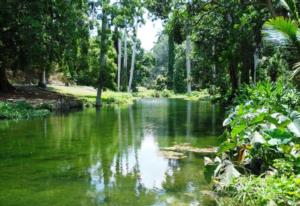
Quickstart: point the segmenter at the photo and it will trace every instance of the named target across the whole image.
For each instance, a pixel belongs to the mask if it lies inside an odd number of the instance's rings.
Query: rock
[[[228,160],[226,160],[219,164],[214,173],[214,179],[218,181],[218,185],[216,186],[221,187],[218,189],[220,189],[229,185],[233,179],[238,177],[241,175],[239,171],[236,170],[233,164],[233,163]]]
[[[214,163],[214,161],[208,157],[204,157],[204,164],[205,166],[209,165],[213,165]]]

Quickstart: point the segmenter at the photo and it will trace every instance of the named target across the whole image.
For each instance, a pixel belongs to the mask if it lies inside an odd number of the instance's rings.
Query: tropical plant
[[[300,21],[299,14],[297,9],[295,0],[281,0],[281,4],[290,14],[289,18],[281,16],[275,17],[267,21],[264,25],[263,33],[265,41],[272,44],[273,46],[280,47],[287,47],[289,48],[294,47],[297,53],[295,61],[299,61],[300,49],[300,31],[299,27]],[[292,73],[291,78],[295,78],[299,74],[300,70],[300,62],[295,63],[293,68],[294,70]]]
[[[224,141],[219,148],[219,154],[223,157],[215,173],[215,178],[218,182],[216,189],[225,192],[245,205],[260,205],[269,204],[270,199],[278,205],[291,205],[300,200],[300,196],[290,193],[291,187],[287,188],[284,184],[275,186],[271,184],[272,178],[274,182],[284,181],[293,183],[294,186],[298,180],[295,175],[300,173],[300,114],[296,109],[299,103],[298,93],[293,87],[285,85],[281,82],[275,83],[263,82],[255,86],[244,86],[239,93],[240,95],[234,101],[237,105],[230,113],[223,123],[226,129],[223,135]],[[261,196],[258,187],[263,185],[267,187],[265,196]],[[284,193],[281,198],[275,198],[280,191]],[[248,190],[253,191],[252,197],[248,195]],[[275,187],[277,191],[272,191],[271,187]],[[269,174],[276,175],[270,177]],[[268,195],[270,198],[263,197]]]

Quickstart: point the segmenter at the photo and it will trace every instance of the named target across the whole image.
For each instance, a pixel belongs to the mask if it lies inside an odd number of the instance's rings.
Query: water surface
[[[151,99],[137,101],[133,106],[105,108],[98,112],[92,109],[65,115],[55,116],[45,119],[39,119],[19,121],[0,121],[0,205],[11,206],[78,206],[135,206],[202,205],[209,206],[215,204],[200,191],[209,190],[209,181],[203,165],[203,158],[192,155],[183,160],[168,160],[160,154],[159,148],[173,145],[177,143],[190,143],[195,146],[203,147],[214,146],[219,144],[217,137],[222,133],[221,122],[223,117],[221,108],[206,102],[190,102],[182,100]]]

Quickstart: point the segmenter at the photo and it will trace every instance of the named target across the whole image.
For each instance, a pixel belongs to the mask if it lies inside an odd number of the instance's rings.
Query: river
[[[180,160],[171,160],[164,157],[160,152],[159,148],[181,143],[189,143],[194,146],[201,147],[215,146],[219,144],[218,136],[222,133],[221,122],[223,118],[223,112],[221,107],[207,102],[194,102],[182,100],[156,99],[143,99],[128,107],[105,107],[97,112],[93,109],[62,115],[54,115],[48,118],[16,121],[0,121],[0,205],[7,206],[125,206],[135,206],[202,205],[206,206],[215,205],[203,192],[210,189],[209,178],[204,169],[203,158],[190,154],[187,158]]]

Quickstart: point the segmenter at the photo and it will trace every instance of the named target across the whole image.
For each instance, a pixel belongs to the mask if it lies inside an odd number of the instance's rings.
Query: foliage
[[[159,91],[161,91],[165,89],[167,89],[167,78],[162,75],[158,75],[155,80],[155,89]]]
[[[66,69],[75,70],[80,66],[79,61],[83,66],[86,61],[86,55],[89,35],[87,15],[88,5],[86,1],[77,0],[71,1],[50,1],[43,0],[39,1],[24,1],[21,3],[17,1],[6,1],[2,4],[0,19],[1,30],[0,35],[0,49],[2,54],[0,58],[1,66],[0,70],[5,77],[5,72],[9,69],[13,71],[22,70],[40,75],[44,69],[48,72],[52,71],[59,66]],[[1,84],[4,80],[0,81],[0,90]]]
[[[276,176],[270,176],[263,178],[251,175],[252,176],[245,176],[234,179],[230,186],[225,191],[235,198],[230,205],[234,206],[243,205],[247,206],[266,205],[272,205],[285,206],[289,205],[293,206],[299,203],[300,196],[300,192],[299,188],[300,184],[300,179],[296,177],[292,176],[287,177],[285,176],[278,177]],[[228,203],[223,205],[229,205]]]
[[[300,102],[299,93],[294,87],[289,84],[285,84],[283,81],[273,82],[268,81],[258,82],[255,86],[245,85],[239,90],[238,95],[235,99],[234,102],[235,105],[244,104],[247,102],[254,105],[254,107],[265,107],[265,108],[286,113],[287,109],[288,108],[292,109],[296,109]]]
[[[275,81],[278,79],[286,80],[284,81],[288,82],[289,71],[289,67],[288,63],[284,57],[286,57],[284,56],[282,51],[278,49],[275,53],[268,57],[262,57],[260,62],[258,66],[259,74],[259,79],[264,80],[269,79],[267,80]]]
[[[219,149],[219,153],[224,157],[232,162],[241,171],[243,175],[232,182],[224,186],[221,190],[232,196],[240,203],[247,205],[260,205],[269,204],[270,200],[279,205],[293,205],[300,200],[299,192],[295,191],[296,186],[299,182],[295,175],[300,173],[300,113],[296,110],[299,104],[299,94],[292,86],[285,85],[280,81],[276,83],[262,82],[254,86],[246,86],[242,88],[234,102],[237,106],[235,107],[224,121],[223,125],[227,128],[223,136],[225,139]],[[275,176],[268,177],[274,172]],[[261,175],[259,176],[250,176],[252,175]]]
[[[50,113],[50,111],[46,109],[39,108],[35,108],[33,107],[29,104],[25,102],[20,101],[20,102],[13,103],[7,102],[0,102],[0,119],[27,119],[35,117],[44,117],[49,115]]]

